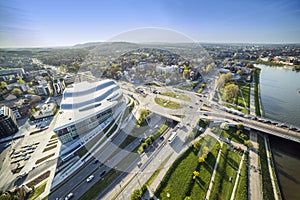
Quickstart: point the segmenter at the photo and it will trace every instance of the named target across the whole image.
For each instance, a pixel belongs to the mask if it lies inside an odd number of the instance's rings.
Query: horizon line
[[[122,43],[141,44],[196,44],[233,44],[240,45],[244,44],[253,45],[296,45],[300,44],[300,42],[222,42],[224,41],[216,42],[202,42],[198,41],[194,42],[142,42],[122,41],[90,41],[92,42],[87,42],[72,44],[70,44],[50,46],[44,45],[46,46],[10,46],[12,47],[7,46],[1,47],[0,45],[0,49],[29,49],[48,48],[67,48],[90,44],[97,43],[104,43],[102,44],[109,43]]]

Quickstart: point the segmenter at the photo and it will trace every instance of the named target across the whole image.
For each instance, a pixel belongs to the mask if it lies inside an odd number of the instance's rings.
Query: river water
[[[300,73],[278,67],[272,67],[264,65],[257,65],[255,66],[261,68],[260,84],[262,105],[264,113],[264,117],[283,122],[300,127],[300,93],[297,92],[300,88]],[[276,171],[283,199],[292,200],[300,200],[300,153],[300,144],[276,137],[269,137]]]
[[[261,95],[261,99],[264,113],[264,117],[287,123],[293,125],[300,127],[300,93],[297,91],[300,90],[300,73],[291,70],[285,69],[278,67],[271,67],[264,65],[255,65],[261,69],[260,83]]]

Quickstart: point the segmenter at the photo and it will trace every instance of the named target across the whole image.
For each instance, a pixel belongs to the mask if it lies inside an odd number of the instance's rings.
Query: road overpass
[[[249,119],[232,114],[216,109],[213,108],[207,111],[201,111],[200,113],[204,114],[205,113],[209,116],[202,116],[202,118],[208,118],[218,120],[230,120],[230,122],[235,123],[240,123],[244,124],[244,126],[251,128],[251,129],[260,131],[269,134],[286,139],[296,142],[300,143],[300,133],[295,131],[294,131],[271,124],[267,124],[263,122],[260,122],[256,120]],[[240,122],[236,122],[232,119],[240,120]]]

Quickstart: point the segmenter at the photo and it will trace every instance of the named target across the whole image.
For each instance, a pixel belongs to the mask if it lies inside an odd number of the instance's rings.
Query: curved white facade
[[[111,117],[117,116],[122,110],[120,109],[122,104],[126,104],[123,100],[123,95],[122,91],[115,81],[111,80],[104,80],[96,82],[84,82],[76,83],[73,87],[69,87],[65,89],[62,99],[60,107],[60,112],[55,125],[54,131],[59,137],[63,143],[68,142],[82,135],[87,134],[92,131],[98,127],[106,120]]]

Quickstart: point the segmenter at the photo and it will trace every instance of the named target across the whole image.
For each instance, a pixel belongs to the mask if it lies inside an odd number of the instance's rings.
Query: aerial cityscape
[[[156,199],[189,200],[266,200],[293,200],[300,199],[300,155],[300,32],[299,15],[300,3],[296,1],[234,1],[226,3],[221,1],[208,2],[202,1],[125,1],[49,2],[0,1],[0,10],[3,16],[0,25],[0,200],[31,200],[36,199],[65,200],[72,199],[89,200],[93,199],[144,200]]]

